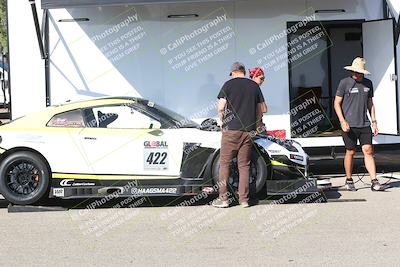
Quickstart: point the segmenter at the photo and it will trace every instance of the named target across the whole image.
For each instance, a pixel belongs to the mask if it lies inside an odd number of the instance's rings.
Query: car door
[[[161,123],[150,115],[129,105],[113,105],[109,106],[92,107],[84,110],[86,125],[88,126],[80,133],[80,141],[82,145],[84,155],[94,174],[121,175],[127,175],[128,179],[130,175],[141,176],[142,179],[153,176],[172,177],[179,177],[180,166],[183,150],[183,146],[182,142],[167,133],[166,129],[161,129]]]
[[[90,166],[85,159],[82,152],[81,142],[79,137],[81,132],[84,130],[85,126],[81,109],[76,109],[57,114],[47,123],[46,128],[42,133],[45,144],[41,146],[41,151],[50,165],[53,174],[60,173],[90,173],[91,171]]]
[[[378,122],[378,126],[381,134],[395,135],[399,135],[400,128],[399,105],[400,89],[397,85],[396,58],[395,48],[394,27],[395,20],[392,19],[369,21],[363,23],[363,43],[364,57],[367,62],[367,66],[371,74],[368,78],[374,83],[374,103],[376,110],[376,118]]]

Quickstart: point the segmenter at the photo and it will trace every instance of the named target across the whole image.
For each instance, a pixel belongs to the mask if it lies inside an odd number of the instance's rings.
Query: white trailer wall
[[[334,1],[274,0],[264,1],[253,1],[241,1],[205,3],[156,5],[51,10],[51,92],[52,103],[61,103],[66,101],[106,95],[131,95],[149,98],[188,116],[201,114],[201,117],[215,116],[215,110],[212,105],[221,86],[228,79],[229,67],[234,60],[243,61],[249,68],[260,64],[262,55],[268,51],[252,53],[248,51],[274,34],[278,34],[286,30],[286,21],[297,21],[314,14],[315,9],[345,8],[346,14],[327,14],[317,17],[317,20],[356,19],[377,19],[381,17],[381,0],[345,1]],[[201,34],[172,51],[166,51],[166,55],[161,55],[160,50],[187,34],[213,20],[226,15],[226,20],[219,23],[211,32],[230,28],[231,37],[221,46],[217,46],[222,51],[189,70],[184,68],[174,69],[173,63],[179,62],[173,58],[211,34]],[[288,70],[287,64],[278,70],[268,71],[266,81],[262,89],[269,105],[269,115],[266,121],[276,129],[285,129],[289,134],[289,95]],[[104,47],[129,32],[128,27],[110,35],[101,40],[93,41],[98,36],[136,13],[139,20],[130,22],[129,29],[142,26],[145,36],[137,43],[141,46],[135,51],[118,59],[105,56]],[[268,47],[269,51],[286,46],[287,40],[284,36]],[[170,19],[166,16],[176,14],[198,14],[199,18]],[[89,18],[90,22],[58,22],[69,18]]]
[[[45,85],[45,75],[44,62],[41,57],[33,21],[31,7],[28,1],[19,0],[7,1],[8,9],[9,50],[10,60],[10,72],[9,76],[10,82],[12,118],[14,119],[29,113],[45,108],[46,104]],[[41,1],[37,1],[39,6]],[[39,9],[39,15],[41,14]]]
[[[392,11],[394,16],[395,16],[396,20],[399,17],[400,13],[400,1],[396,0],[388,0],[387,2],[391,11]]]

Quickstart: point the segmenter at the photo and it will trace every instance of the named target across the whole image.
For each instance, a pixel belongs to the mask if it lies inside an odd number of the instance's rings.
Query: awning
[[[205,2],[215,2],[215,0],[42,0],[41,5],[43,9],[67,8],[76,7],[101,6],[121,5],[134,4],[146,4],[169,3],[182,3]],[[227,0],[218,0],[221,1],[229,1]]]

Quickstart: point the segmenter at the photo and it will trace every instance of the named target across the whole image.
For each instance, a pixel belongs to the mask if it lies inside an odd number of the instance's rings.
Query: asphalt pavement
[[[247,209],[236,206],[226,209],[216,209],[206,204],[208,200],[188,198],[172,199],[140,198],[111,200],[106,203],[98,202],[64,202],[60,204],[72,208],[67,211],[35,212],[22,212],[8,213],[6,200],[0,200],[0,266],[47,266],[51,265],[64,266],[115,266],[120,265],[143,266],[338,266],[398,266],[398,253],[400,249],[400,181],[382,178],[382,182],[388,182],[388,192],[371,192],[368,186],[357,182],[358,192],[335,190],[327,193],[328,203],[323,203],[323,195],[316,195],[300,198],[301,204],[281,204],[282,198],[267,199]],[[335,186],[341,186],[343,179],[333,179]],[[132,207],[116,209],[117,205]],[[292,202],[287,196],[286,202]]]

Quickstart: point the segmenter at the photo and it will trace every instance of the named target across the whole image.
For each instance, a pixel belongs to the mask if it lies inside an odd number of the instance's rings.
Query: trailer
[[[262,88],[269,110],[264,119],[270,133],[298,141],[315,161],[337,171],[331,162],[341,160],[344,150],[340,129],[333,107],[333,102],[338,82],[349,74],[344,69],[357,55],[366,58],[374,86],[374,98],[380,135],[374,139],[375,149],[382,152],[400,149],[400,118],[398,66],[400,62],[396,55],[400,53],[399,37],[400,27],[399,13],[400,3],[395,0],[359,0],[355,1],[301,0],[246,0],[238,1],[186,0],[68,0],[14,0],[8,2],[11,109],[11,118],[17,118],[51,105],[106,96],[131,96],[149,99],[198,121],[216,116],[215,104],[216,96],[223,83],[228,79],[229,65],[238,59],[249,68],[260,66],[266,74],[266,80]]]

